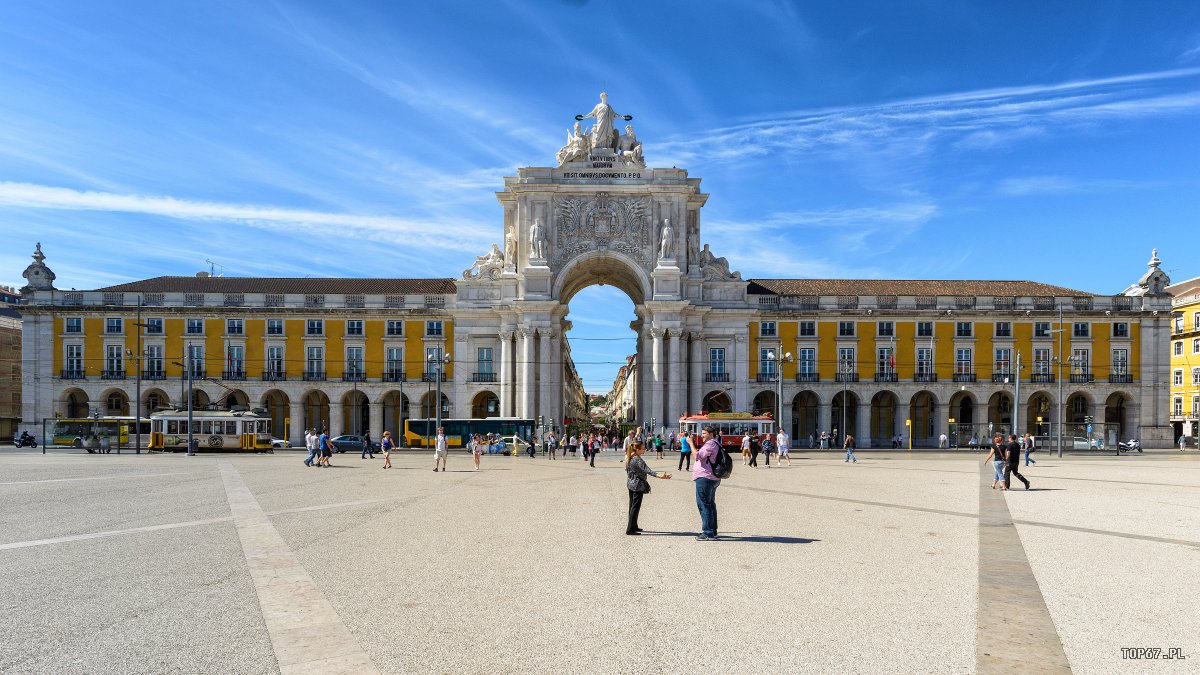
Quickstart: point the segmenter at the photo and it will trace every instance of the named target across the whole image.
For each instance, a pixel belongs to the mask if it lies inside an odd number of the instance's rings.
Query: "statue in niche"
[[[632,125],[626,125],[625,129],[626,133],[619,138],[617,145],[618,156],[624,164],[636,166],[643,168],[646,166],[643,155],[641,142],[637,140]]]
[[[660,259],[674,259],[674,245],[675,247],[673,228],[671,227],[669,218],[664,218],[664,224],[661,232],[660,255]]]
[[[530,257],[534,259],[545,260],[546,242],[544,229],[539,218],[536,217],[530,231]]]
[[[506,233],[505,242],[506,263],[511,266],[515,265],[517,252],[514,233],[512,228],[510,227]]]
[[[592,149],[602,149],[613,150],[617,142],[617,132],[614,126],[615,119],[622,118],[628,121],[632,120],[632,116],[621,116],[607,102],[608,96],[607,92],[600,92],[600,102],[588,114],[575,116],[578,121],[592,117],[597,122],[590,128],[590,143]]]
[[[569,162],[580,161],[586,161],[591,147],[589,138],[583,133],[580,122],[576,122],[574,126],[573,131],[568,133],[567,142],[557,153],[556,157],[559,167]]]
[[[465,280],[476,278],[496,278],[497,273],[502,270],[504,263],[504,257],[497,243],[493,243],[490,252],[482,256],[477,257],[476,262],[469,268],[462,273],[462,278]]]
[[[734,272],[730,272],[728,260],[724,257],[717,257],[712,253],[708,244],[705,244],[700,254],[700,262],[704,278],[707,280],[723,281],[728,280],[741,280],[741,273]]]

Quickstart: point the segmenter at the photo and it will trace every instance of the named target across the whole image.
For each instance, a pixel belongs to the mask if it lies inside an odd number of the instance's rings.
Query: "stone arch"
[[[1065,404],[1066,424],[1081,427],[1087,426],[1084,418],[1088,416],[1093,416],[1093,403],[1090,397],[1085,392],[1077,391],[1068,395]]]
[[[232,389],[222,393],[219,399],[219,406],[222,410],[249,409],[250,405],[249,397],[243,390],[237,389]]]
[[[423,395],[421,399],[421,413],[420,417],[424,419],[434,419],[436,415],[435,401],[438,393],[432,389]],[[451,417],[451,407],[450,400],[446,394],[442,392],[441,397],[441,407],[442,411],[441,416],[443,419]]]
[[[80,389],[76,388],[71,388],[64,391],[57,407],[59,408],[58,412],[62,417],[76,419],[88,417],[90,414],[90,401],[87,393]]]
[[[897,434],[896,425],[896,413],[898,406],[898,397],[892,391],[884,390],[876,393],[871,400],[869,438],[859,440],[860,447],[892,447],[892,438]]]
[[[363,391],[353,389],[344,394],[341,399],[343,427],[341,433],[345,434],[360,435],[376,431],[369,429],[369,398]]]
[[[996,391],[988,400],[988,413],[989,433],[999,433],[1006,436],[1013,431],[1012,426],[1015,407],[1012,393],[1008,391]]]
[[[152,387],[142,392],[142,412],[143,416],[149,416],[149,414],[161,409],[169,408],[171,404],[169,395],[162,389],[156,387]]]
[[[1113,446],[1122,439],[1132,436],[1128,433],[1129,409],[1134,400],[1132,396],[1125,392],[1119,391],[1109,395],[1105,402],[1104,414],[1105,434],[1105,444]]]
[[[1031,394],[1027,402],[1026,419],[1027,432],[1037,436],[1049,436],[1052,432],[1054,422],[1053,397],[1049,392],[1040,390]],[[1040,416],[1041,424],[1037,421]]]
[[[936,447],[938,443],[939,429],[937,417],[938,398],[930,391],[923,390],[914,394],[910,400],[910,417],[912,424],[910,429],[911,441],[914,447]]]
[[[103,416],[130,416],[129,396],[123,389],[117,388],[111,388],[104,391],[98,399],[98,403],[101,407]]]
[[[982,433],[987,428],[980,429],[975,420],[976,402],[975,395],[971,392],[963,390],[952,393],[948,403],[948,420],[953,417],[954,423],[949,425],[949,442],[952,447],[971,446],[973,440],[978,442]]]
[[[856,434],[858,427],[858,417],[860,402],[858,394],[853,391],[837,391],[832,398],[830,425],[836,430],[839,441],[844,438],[846,433]]]
[[[267,411],[271,418],[271,428],[273,437],[287,439],[289,435],[288,422],[290,415],[290,399],[286,393],[277,389],[271,389],[264,393],[259,403]],[[293,426],[301,422],[301,420],[290,421]]]
[[[384,431],[390,431],[394,439],[403,439],[404,421],[410,417],[410,403],[408,397],[398,390],[388,390],[382,397]]]
[[[475,419],[499,416],[499,399],[496,394],[488,390],[484,390],[476,394],[472,400],[472,410],[471,417]]]
[[[621,253],[611,250],[597,250],[586,252],[575,257],[563,266],[556,275],[552,297],[563,304],[567,304],[574,295],[586,287],[597,284],[610,285],[618,288],[627,294],[636,306],[642,306],[646,299],[652,296],[652,284],[645,270],[633,259]]]
[[[776,396],[774,390],[764,390],[755,395],[753,399],[751,413],[757,415],[770,414],[773,416],[777,414]]]
[[[303,394],[302,398],[304,413],[303,427],[307,429],[315,429],[319,431],[329,431],[330,411],[330,401],[328,395],[320,389],[310,389]]]
[[[819,412],[820,400],[816,393],[810,390],[806,390],[798,393],[793,399],[792,406],[792,417],[793,423],[791,433],[794,445],[798,447],[815,447],[817,438],[820,432],[819,426]]]
[[[727,392],[721,390],[709,391],[704,395],[702,407],[704,411],[708,413],[721,412],[732,412],[732,402]]]
[[[207,409],[211,404],[211,400],[208,392],[201,388],[197,387],[193,387],[191,394],[193,409]],[[186,401],[184,405],[186,406]]]

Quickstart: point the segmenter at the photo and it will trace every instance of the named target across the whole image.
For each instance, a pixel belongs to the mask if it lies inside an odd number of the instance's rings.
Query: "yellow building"
[[[1180,436],[1187,437],[1186,445],[1197,447],[1197,436],[1200,432],[1200,276],[1172,285],[1168,289],[1172,296],[1174,316],[1170,341],[1170,420],[1176,445]]]

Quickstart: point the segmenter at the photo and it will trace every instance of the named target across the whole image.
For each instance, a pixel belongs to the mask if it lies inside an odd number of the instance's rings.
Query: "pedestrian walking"
[[[1004,447],[1007,454],[1004,478],[1005,488],[1011,490],[1011,476],[1015,475],[1018,479],[1024,483],[1026,490],[1030,489],[1030,482],[1018,472],[1021,454],[1020,446],[1016,439],[1016,435],[1010,434],[1008,444]]]
[[[751,441],[750,432],[746,431],[741,441],[741,452],[743,461],[743,465],[749,465],[751,454]]]
[[[319,456],[317,441],[318,437],[315,428],[306,431],[305,436],[305,443],[308,453],[304,461],[305,466],[313,467]]]
[[[846,462],[858,463],[854,453],[855,447],[855,437],[847,432],[844,443],[844,447],[846,454]]]
[[[672,474],[655,472],[648,467],[642,458],[645,451],[644,443],[634,442],[626,452],[626,462],[627,486],[630,497],[626,535],[638,535],[643,531],[638,525],[638,519],[644,494],[651,492],[646,476],[652,476],[662,479],[670,479]]]
[[[943,449],[948,448],[948,437],[944,432],[939,435],[939,448]]]
[[[391,453],[395,446],[392,440],[390,431],[385,430],[381,440],[381,449],[384,455],[384,469],[391,468]]]
[[[471,448],[476,471],[480,469],[480,460],[485,444],[485,442],[481,434],[475,434],[471,443]]]
[[[762,452],[765,459],[765,465],[768,469],[770,466],[770,457],[775,451],[774,439],[768,434],[761,440]]]
[[[369,459],[374,459],[373,448],[370,439],[369,434],[364,434],[362,441],[362,459],[367,459],[369,454]]]
[[[335,449],[327,431],[322,430],[318,443],[320,450],[320,456],[319,465],[327,468],[331,467],[330,460]]]
[[[701,519],[701,534],[697,536],[697,541],[712,541],[718,538],[718,516],[715,495],[721,481],[714,475],[711,463],[720,449],[716,427],[709,426],[704,428],[701,434],[702,445],[696,451],[696,461],[692,470],[693,480],[695,484],[696,500]]]
[[[660,459],[664,459],[664,440],[660,434],[656,434],[654,438],[654,442],[656,450],[656,458]]]
[[[435,466],[433,471],[437,472],[440,463],[442,473],[446,471],[446,466],[448,446],[447,439],[445,435],[444,427],[438,427],[434,442],[435,458]]]
[[[691,469],[692,444],[694,442],[694,438],[685,433],[681,433],[679,437],[679,461],[678,470],[682,471]]]
[[[999,482],[1001,491],[1007,489],[1003,482],[1003,474],[1005,463],[1005,453],[1002,447],[1000,436],[996,436],[993,443],[992,447],[984,460],[985,465],[990,460],[992,461],[995,474],[991,488],[995,490]]]
[[[761,451],[761,444],[757,436],[748,436],[743,440],[748,440],[750,458],[748,463],[749,467],[758,468],[757,458]]]
[[[557,444],[558,440],[557,436],[552,430],[548,437],[548,450],[550,459],[552,460],[556,459]]]
[[[790,438],[788,434],[781,429],[776,436],[777,462],[777,466],[781,466],[785,458],[791,467],[790,450]],[[810,433],[810,448],[812,442]]]
[[[1022,440],[1023,442],[1025,466],[1029,466],[1031,464],[1036,464],[1036,460],[1031,459],[1031,453],[1035,451],[1035,444],[1033,436],[1027,432]]]

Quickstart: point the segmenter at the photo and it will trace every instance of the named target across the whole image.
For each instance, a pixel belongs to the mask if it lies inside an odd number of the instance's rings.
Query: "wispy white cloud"
[[[998,193],[1010,196],[1021,196],[1081,193],[1103,191],[1137,189],[1147,187],[1146,182],[1121,179],[1085,179],[1059,175],[1041,175],[1007,179],[999,183],[996,189]]]
[[[475,250],[493,229],[468,221],[434,222],[394,217],[333,213],[266,206],[188,200],[172,197],[119,194],[13,182],[0,182],[0,206],[40,209],[78,210],[135,213],[193,221],[218,221],[233,222],[264,229],[328,232],[333,227],[344,233],[375,241],[390,241],[429,248],[469,251]]]

